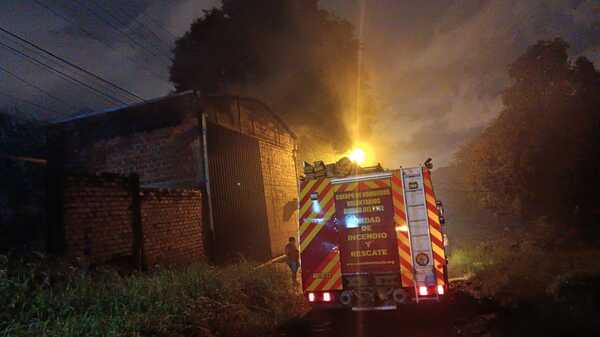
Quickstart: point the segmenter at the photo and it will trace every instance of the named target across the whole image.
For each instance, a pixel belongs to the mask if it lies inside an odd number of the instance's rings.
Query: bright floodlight
[[[362,164],[365,162],[366,156],[365,152],[361,149],[359,148],[353,149],[349,156],[349,159],[355,162],[360,165],[361,164]]]

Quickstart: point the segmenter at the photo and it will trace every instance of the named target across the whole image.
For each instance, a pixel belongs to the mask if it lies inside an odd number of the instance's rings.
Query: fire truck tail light
[[[419,295],[422,296],[427,296],[428,294],[428,290],[426,286],[419,286]]]
[[[315,298],[315,294],[311,292],[311,293],[308,294],[308,298],[309,302],[315,302],[316,296]]]
[[[438,285],[437,287],[437,291],[438,295],[444,295],[445,291],[444,286],[442,285]]]
[[[328,292],[324,292],[322,297],[324,302],[330,302],[331,300],[331,294]]]

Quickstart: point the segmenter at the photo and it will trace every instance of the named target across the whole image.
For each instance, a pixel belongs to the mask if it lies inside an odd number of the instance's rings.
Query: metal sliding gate
[[[259,145],[256,139],[225,128],[209,122],[207,128],[207,144],[208,164],[215,234],[215,245],[214,250],[217,261],[225,261],[241,255],[247,258],[261,260],[269,258],[271,254],[265,196],[261,165]]]

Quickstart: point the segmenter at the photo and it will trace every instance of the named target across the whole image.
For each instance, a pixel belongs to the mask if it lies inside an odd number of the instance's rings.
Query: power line
[[[134,64],[136,64],[143,68],[147,73],[152,75],[158,79],[163,80],[167,80],[164,76],[157,73],[144,64],[137,63],[137,60],[130,56],[125,53],[123,53],[119,50],[105,41],[97,37],[92,33],[83,27],[75,21],[55,10],[38,0],[32,0],[40,6],[44,8],[54,15],[60,18],[66,22],[76,27],[80,31],[87,36],[109,48],[122,54],[129,60]]]
[[[49,108],[28,100],[20,98],[10,94],[0,91],[0,95],[14,99],[14,100],[23,102],[30,105],[38,108],[44,111],[49,111],[53,112],[57,114],[61,113],[53,109]]]
[[[145,17],[151,21],[155,26],[159,28],[166,33],[174,40],[178,39],[177,38],[177,36],[165,27],[156,19],[151,16],[146,14],[148,12],[143,12],[141,16],[144,17]],[[135,15],[130,14],[130,16],[132,16],[133,17]]]
[[[168,43],[163,40],[156,34],[146,26],[135,18],[134,16],[130,17],[126,16],[124,17],[131,19],[139,25],[139,26],[147,31],[158,41],[159,45],[162,44],[170,51],[169,43]],[[96,6],[100,8],[112,18],[119,24],[123,26],[127,26],[127,23],[123,21],[112,12],[107,6],[103,6],[95,0],[88,0],[93,2]],[[168,55],[170,59],[170,54],[165,54]]]
[[[144,13],[141,15],[149,19],[155,26],[159,28],[165,32],[174,40],[178,39],[177,38],[177,36],[173,33],[172,33],[166,28],[157,20],[150,16]]]
[[[52,57],[92,77],[129,95],[143,102],[146,100],[128,90],[121,87],[112,82],[109,81],[71,62],[41,47],[36,44],[25,39],[11,32],[0,26],[0,31],[11,36],[43,53]]]
[[[113,25],[100,15],[99,15],[87,6],[72,1],[70,6],[72,11],[79,13],[83,10],[85,10],[90,13],[101,23],[105,24],[117,33],[122,35],[126,38],[125,42],[134,50],[139,49],[143,52],[143,57],[145,60],[149,60],[153,58],[161,62],[161,65],[168,65],[167,63],[163,63],[164,60],[152,53],[147,50],[142,46],[141,46],[127,34],[123,32],[119,29]],[[73,6],[78,6],[74,10]]]
[[[83,7],[94,16],[107,25],[127,38],[132,43],[136,45],[154,57],[161,58],[161,56],[157,54],[150,50],[133,38],[126,32],[112,24],[110,21],[106,20],[103,16],[99,14],[92,8],[83,2],[84,1],[78,0],[78,5]],[[169,57],[167,57],[168,62],[172,62],[172,59]],[[167,67],[170,64],[166,63]],[[134,46],[130,44],[132,47]]]
[[[56,74],[60,77],[67,81],[81,86],[93,92],[98,96],[101,96],[106,102],[113,103],[124,104],[128,104],[128,103],[119,98],[112,95],[104,92],[96,88],[90,84],[84,82],[65,72],[39,60],[21,51],[2,42],[0,42],[0,46],[3,47],[15,55],[21,57],[25,59],[30,63],[37,65],[50,71]]]
[[[120,99],[113,96],[105,93],[97,89],[92,86],[77,79],[70,75],[47,64],[40,61],[35,58],[20,51],[0,41],[0,46],[1,46],[8,50],[17,55],[25,58],[32,63],[48,69],[58,74],[65,80],[73,82],[82,86],[92,91],[98,95],[103,97],[106,101],[111,103],[128,104]]]
[[[73,110],[77,110],[77,108],[72,105],[64,100],[60,98],[55,96],[49,92],[38,86],[28,81],[14,73],[5,68],[1,66],[0,65],[0,70],[6,73],[29,86],[34,88],[57,101],[62,103],[68,106]]]

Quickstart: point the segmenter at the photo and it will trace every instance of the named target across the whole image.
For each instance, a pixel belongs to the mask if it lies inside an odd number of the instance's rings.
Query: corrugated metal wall
[[[207,146],[211,194],[214,221],[216,246],[214,250],[217,260],[223,261],[235,257],[239,254],[251,259],[264,260],[271,256],[263,179],[261,169],[259,145],[256,139],[224,128],[212,123],[208,123]]]

